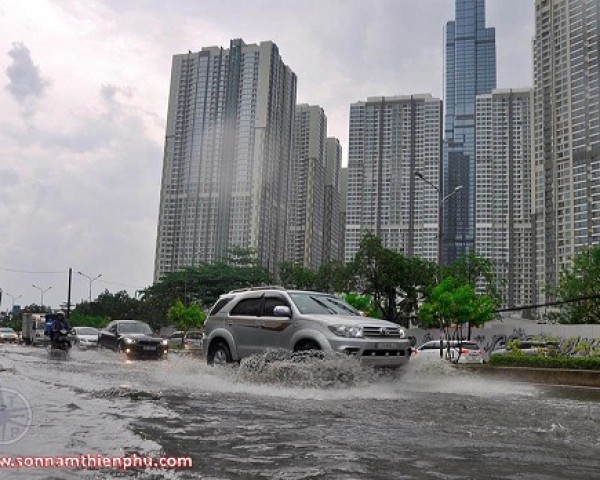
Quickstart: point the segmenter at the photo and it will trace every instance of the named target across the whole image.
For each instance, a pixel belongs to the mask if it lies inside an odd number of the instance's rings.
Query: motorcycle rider
[[[61,331],[64,330],[68,333],[71,329],[66,319],[65,315],[63,311],[58,311],[56,317],[52,325],[51,336],[50,335],[51,345],[52,348],[60,348],[58,341],[61,335]]]

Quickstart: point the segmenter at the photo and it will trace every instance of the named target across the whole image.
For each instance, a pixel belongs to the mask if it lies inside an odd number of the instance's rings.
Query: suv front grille
[[[396,337],[396,338],[400,337],[400,329],[397,327],[383,327],[363,326],[363,333],[365,337]]]

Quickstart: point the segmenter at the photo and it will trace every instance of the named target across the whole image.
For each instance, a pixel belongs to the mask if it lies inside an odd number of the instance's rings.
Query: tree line
[[[435,263],[416,257],[408,257],[384,246],[382,240],[372,233],[366,233],[353,260],[349,263],[337,262],[325,263],[315,271],[290,262],[282,263],[276,276],[260,265],[252,251],[239,248],[231,249],[226,257],[214,263],[191,267],[167,274],[164,278],[143,290],[137,298],[131,298],[126,291],[110,293],[107,289],[93,301],[79,303],[71,313],[71,324],[102,327],[112,319],[142,319],[155,328],[172,324],[198,315],[185,309],[195,305],[205,311],[223,294],[234,289],[263,285],[279,284],[283,287],[334,293],[342,296],[355,307],[371,316],[382,318],[406,327],[417,325],[424,328],[460,328],[464,325],[479,326],[496,317],[501,298],[491,261],[473,253],[459,259],[450,265],[441,267]],[[596,246],[576,256],[571,267],[563,269],[558,286],[547,291],[559,299],[577,299],[557,306],[547,314],[549,319],[563,323],[600,323],[600,246]],[[43,307],[31,305],[23,311],[43,311]]]

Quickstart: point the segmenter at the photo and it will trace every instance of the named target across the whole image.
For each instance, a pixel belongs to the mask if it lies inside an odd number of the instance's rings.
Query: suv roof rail
[[[249,291],[271,290],[286,290],[285,287],[274,285],[268,285],[266,286],[262,286],[248,287],[237,289],[232,290],[227,293],[237,293]]]

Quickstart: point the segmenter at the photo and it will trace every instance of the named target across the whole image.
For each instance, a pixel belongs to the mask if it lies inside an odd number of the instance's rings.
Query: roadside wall
[[[508,340],[519,339],[524,340],[531,337],[543,335],[553,336],[561,338],[577,338],[588,341],[600,348],[600,325],[571,325],[539,324],[531,322],[508,323],[498,322],[492,322],[481,328],[473,328],[471,332],[471,339],[477,341],[487,354]],[[413,328],[406,331],[407,335],[411,340],[412,346],[417,347],[428,341],[441,339],[444,333],[438,329],[425,329]],[[466,327],[462,329],[462,339],[467,339],[468,331]],[[459,338],[460,332],[454,337]]]

